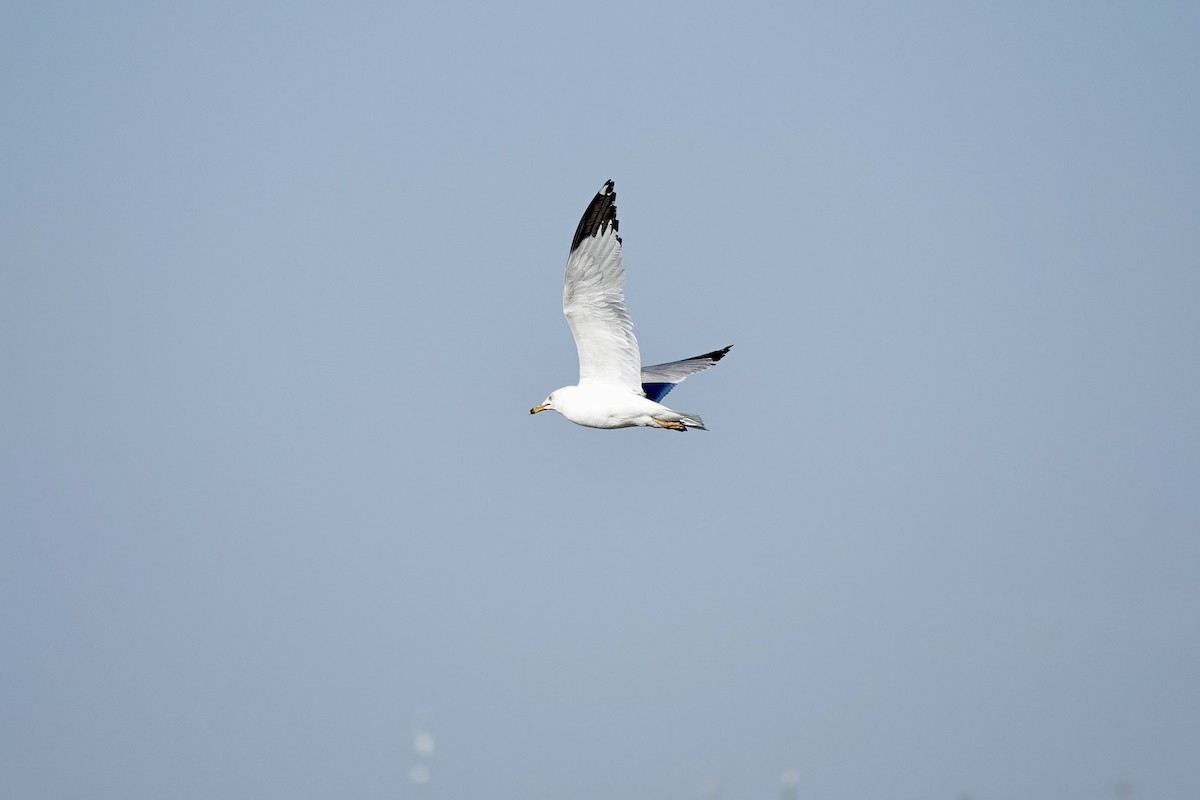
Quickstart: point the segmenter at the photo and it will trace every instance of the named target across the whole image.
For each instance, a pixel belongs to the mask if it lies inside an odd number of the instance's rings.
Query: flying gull
[[[540,404],[531,409],[530,415],[552,409],[578,425],[606,429],[640,426],[685,431],[689,428],[706,429],[699,415],[671,409],[659,403],[679,382],[712,366],[727,354],[731,346],[685,360],[643,367],[633,325],[624,301],[624,277],[613,180],[608,180],[589,205],[576,228],[565,270],[563,309],[577,346],[580,368],[579,384],[556,389]]]

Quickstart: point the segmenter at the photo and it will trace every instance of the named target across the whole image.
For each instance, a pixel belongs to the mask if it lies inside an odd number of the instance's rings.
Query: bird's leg
[[[686,426],[677,421],[662,420],[655,418],[652,419],[660,426],[666,428],[679,431],[686,431]]]

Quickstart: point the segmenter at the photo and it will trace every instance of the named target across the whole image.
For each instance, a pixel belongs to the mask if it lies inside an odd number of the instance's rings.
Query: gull
[[[659,403],[679,382],[714,365],[726,355],[732,346],[683,360],[643,367],[630,316],[624,300],[624,276],[613,180],[608,180],[594,197],[577,226],[565,270],[563,309],[577,346],[580,369],[579,384],[558,389],[529,411],[530,415],[553,409],[577,425],[602,429],[650,427],[681,431],[691,428],[707,430],[697,414],[673,410]]]

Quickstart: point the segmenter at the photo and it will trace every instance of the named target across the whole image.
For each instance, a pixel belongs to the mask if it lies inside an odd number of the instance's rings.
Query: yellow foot
[[[677,421],[666,421],[655,418],[654,420],[659,426],[673,430],[686,431],[686,426]]]

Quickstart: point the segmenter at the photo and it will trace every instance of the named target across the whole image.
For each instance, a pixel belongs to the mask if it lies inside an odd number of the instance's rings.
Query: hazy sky
[[[784,769],[796,769],[800,800],[1108,800],[1129,780],[1134,800],[1200,799],[1200,7],[1193,3],[469,4],[9,3],[0,14],[0,790],[4,798],[427,798],[431,800],[773,800]],[[674,392],[671,405],[703,415],[710,432],[592,431],[527,409],[577,376],[574,347],[560,309],[562,269],[577,218],[606,178],[616,179],[631,310],[645,359],[671,360],[734,344],[728,359]]]

